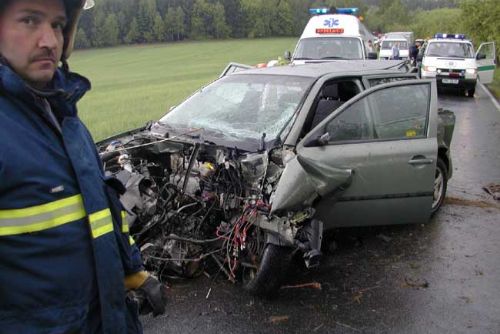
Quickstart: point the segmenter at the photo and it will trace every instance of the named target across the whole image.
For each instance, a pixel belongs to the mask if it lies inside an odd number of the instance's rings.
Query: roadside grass
[[[79,103],[79,114],[97,141],[126,130],[136,128],[151,120],[157,120],[168,111],[170,107],[176,105],[199,88],[217,78],[229,61],[253,65],[271,60],[283,55],[285,50],[293,50],[297,38],[274,38],[216,41],[188,42],[135,46],[125,46],[113,48],[75,51],[70,60],[71,70],[88,77],[92,83],[92,89]]]
[[[494,78],[492,83],[487,85],[487,86],[496,98],[498,100],[500,100],[500,68],[497,66],[494,72]]]

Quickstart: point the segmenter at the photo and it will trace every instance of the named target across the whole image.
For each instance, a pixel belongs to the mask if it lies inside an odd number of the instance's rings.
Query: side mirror
[[[330,140],[330,136],[329,132],[326,132],[317,139],[317,143],[321,146],[324,146],[328,144]]]
[[[369,52],[368,55],[368,59],[377,59],[378,57],[377,53],[375,52]]]
[[[479,60],[486,59],[486,55],[481,53],[479,53],[476,55],[476,59]]]
[[[284,59],[290,61],[291,59],[291,52],[289,51],[285,51],[284,55]]]

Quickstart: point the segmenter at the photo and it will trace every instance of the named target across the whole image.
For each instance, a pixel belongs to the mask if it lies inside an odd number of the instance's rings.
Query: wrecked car
[[[131,234],[140,248],[147,268],[163,279],[171,277],[194,277],[212,268],[232,281],[239,281],[252,295],[272,294],[280,285],[292,254],[301,254],[307,267],[317,266],[320,261],[323,232],[337,227],[420,223],[427,222],[442,204],[451,172],[450,145],[454,123],[453,112],[438,110],[435,80],[416,80],[415,75],[406,72],[400,63],[392,61],[353,61],[253,69],[233,69],[214,82],[200,89],[160,119],[143,127],[105,140],[97,144],[107,174],[114,176],[127,187],[121,198],[129,220]]]

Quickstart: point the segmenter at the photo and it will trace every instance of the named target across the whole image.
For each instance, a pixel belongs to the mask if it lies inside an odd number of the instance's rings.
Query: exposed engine
[[[311,217],[311,210],[297,213],[276,223],[271,223],[270,210],[272,197],[283,170],[278,161],[271,161],[269,152],[249,153],[210,144],[190,143],[158,138],[148,135],[138,135],[111,142],[100,150],[106,172],[112,174],[125,185],[126,191],[120,198],[127,211],[131,234],[140,248],[147,269],[156,272],[159,277],[194,277],[211,267],[224,272],[230,280],[236,280],[238,270],[244,267],[256,269],[265,244],[263,229],[289,235],[288,243],[292,244],[300,224]]]

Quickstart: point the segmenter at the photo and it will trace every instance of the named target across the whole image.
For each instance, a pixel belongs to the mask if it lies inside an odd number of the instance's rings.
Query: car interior
[[[305,134],[315,127],[343,104],[361,92],[360,89],[354,80],[348,80],[344,81],[340,81],[326,82],[318,95],[317,100],[313,108],[314,112],[309,115],[305,123],[304,134]]]

